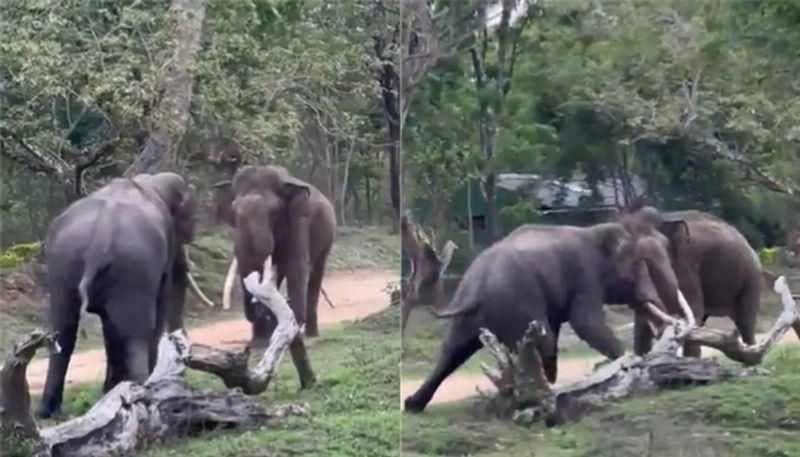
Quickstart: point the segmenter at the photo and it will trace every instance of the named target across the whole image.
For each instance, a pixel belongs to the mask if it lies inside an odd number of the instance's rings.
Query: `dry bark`
[[[754,345],[745,345],[738,333],[698,327],[687,305],[683,313],[689,312],[683,319],[667,316],[666,327],[650,353],[642,357],[630,354],[605,364],[580,381],[564,385],[551,385],[546,380],[541,359],[535,347],[542,334],[542,327],[536,321],[532,322],[513,356],[487,329],[481,329],[481,340],[495,360],[496,367],[483,366],[484,372],[497,388],[497,393],[489,399],[488,406],[493,413],[506,417],[513,416],[515,421],[526,423],[542,420],[549,426],[578,419],[589,411],[613,401],[655,391],[677,385],[712,383],[728,378],[764,374],[764,370],[723,366],[714,359],[690,358],[677,355],[685,342],[691,342],[716,349],[729,358],[746,366],[758,365],[786,332],[800,324],[800,315],[785,278],[781,276],[775,282],[774,288],[781,298],[783,310],[768,333]]]
[[[433,305],[435,307],[445,306],[443,283],[443,278],[452,259],[454,251],[457,247],[455,243],[449,240],[443,245],[441,252],[437,253],[433,243],[423,229],[411,220],[410,216],[407,212],[401,219],[402,244],[408,256],[410,267],[410,275],[401,290],[401,335],[403,335],[411,309],[421,304]]]
[[[39,430],[30,412],[30,398],[25,371],[36,350],[46,344],[54,344],[53,336],[36,331],[15,348],[0,374],[1,385],[2,431],[13,431],[17,438],[13,445],[20,447],[20,437],[35,446],[35,456],[100,456],[128,454],[169,438],[191,436],[208,429],[244,427],[290,416],[307,416],[307,406],[291,405],[268,407],[245,395],[263,392],[268,386],[291,341],[302,331],[286,301],[277,291],[271,277],[271,269],[267,258],[262,281],[258,281],[258,273],[251,274],[243,281],[248,290],[275,314],[278,324],[259,363],[253,368],[248,368],[246,353],[235,353],[192,344],[181,330],[164,336],[160,342],[157,365],[147,381],[142,384],[127,381],[119,384],[105,395],[84,415],[49,428]],[[228,387],[239,387],[225,392],[211,392],[192,388],[185,383],[183,376],[186,366],[218,375]]]

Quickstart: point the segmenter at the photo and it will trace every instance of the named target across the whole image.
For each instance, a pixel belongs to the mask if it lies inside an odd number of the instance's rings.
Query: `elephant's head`
[[[275,166],[245,166],[237,171],[232,181],[217,184],[215,202],[217,220],[226,223],[235,228],[235,255],[239,263],[239,272],[261,271],[266,257],[272,255],[276,245],[276,241],[291,233],[298,231],[300,222],[309,216],[310,185],[291,176],[286,169]]]
[[[191,243],[194,238],[196,227],[197,202],[193,186],[187,183],[184,178],[174,172],[163,172],[155,174],[144,174],[138,175],[133,178],[139,185],[155,193],[167,207],[174,221],[174,229],[180,243],[185,244]]]
[[[669,314],[680,314],[682,309],[679,299],[680,292],[669,249],[682,248],[688,241],[688,228],[683,220],[664,221],[659,212],[651,207],[645,207],[635,212],[622,216],[615,230],[611,230],[606,242],[612,261],[611,279],[607,298],[609,302],[630,304],[636,312],[644,312],[651,321],[658,321],[647,309],[648,303]],[[662,231],[672,234],[678,245],[673,245]]]

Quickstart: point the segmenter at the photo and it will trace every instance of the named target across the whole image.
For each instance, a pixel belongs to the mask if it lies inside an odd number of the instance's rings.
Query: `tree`
[[[174,52],[169,61],[164,77],[163,94],[150,121],[150,132],[144,148],[124,174],[128,177],[145,172],[161,171],[169,167],[174,161],[175,152],[188,126],[193,90],[195,68],[205,14],[205,0],[172,0],[170,9],[174,22],[172,42]]]

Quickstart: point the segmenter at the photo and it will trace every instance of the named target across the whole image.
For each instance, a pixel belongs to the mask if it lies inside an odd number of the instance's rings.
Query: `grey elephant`
[[[755,344],[756,320],[760,305],[762,278],[762,267],[757,255],[740,232],[729,224],[713,215],[698,211],[689,211],[661,213],[650,207],[638,211],[639,216],[647,218],[669,239],[669,253],[679,285],[699,325],[703,325],[710,316],[731,317],[744,342],[748,344]],[[641,318],[637,318],[634,325],[634,349],[637,354],[644,354],[650,351],[654,337],[652,330]],[[684,346],[684,356],[700,357],[700,346],[689,343]],[[673,314],[681,314],[680,310],[668,307],[667,311]]]
[[[678,284],[670,264],[666,239],[646,218],[629,216],[619,223],[605,223],[589,227],[524,225],[479,254],[469,267],[447,307],[434,313],[452,319],[435,367],[417,391],[405,400],[405,409],[412,412],[423,411],[442,381],[482,347],[478,330],[483,327],[493,332],[504,345],[513,351],[533,319],[544,325],[545,333],[538,346],[547,379],[554,383],[557,377],[557,345],[561,325],[568,322],[578,336],[596,350],[610,359],[616,359],[624,353],[623,346],[605,322],[603,303],[630,304],[637,313],[656,321],[643,305],[652,304],[662,310],[678,308]]]
[[[158,340],[165,326],[171,331],[182,327],[183,303],[189,279],[185,247],[194,237],[196,204],[192,190],[182,177],[175,173],[139,174],[132,179],[116,178],[98,190],[72,204],[52,222],[46,238],[44,251],[48,272],[47,282],[50,295],[50,323],[61,349],[59,353],[51,355],[41,404],[37,412],[42,417],[52,416],[61,408],[65,374],[75,345],[81,312],[86,310],[101,317],[107,363],[103,392],[107,392],[122,380],[144,381],[154,367]]]
[[[294,177],[284,168],[276,166],[245,166],[238,170],[231,181],[218,183],[216,199],[217,217],[234,228],[234,254],[239,277],[244,278],[253,271],[261,272],[266,258],[271,256],[278,288],[286,278],[289,302],[299,324],[305,324],[306,336],[318,336],[317,308],[327,259],[335,238],[336,220],[333,206],[327,198],[313,186]],[[246,319],[252,324],[251,348],[265,348],[276,322],[266,308],[253,302],[251,294],[242,287]],[[298,337],[289,348],[303,388],[316,382],[302,340]]]

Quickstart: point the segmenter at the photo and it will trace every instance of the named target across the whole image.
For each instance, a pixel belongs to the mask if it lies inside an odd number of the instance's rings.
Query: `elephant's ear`
[[[671,247],[675,252],[680,252],[687,247],[690,241],[690,232],[689,227],[685,220],[681,219],[675,219],[662,222],[661,227],[661,232],[669,239]]]
[[[298,218],[308,217],[309,213],[310,188],[308,184],[293,177],[287,177],[284,182],[283,188],[284,194],[284,198],[286,202],[290,219],[295,220]]]
[[[234,196],[233,184],[231,180],[219,181],[213,185],[215,195],[214,196],[214,215],[216,223],[225,223],[231,226],[235,226],[235,214],[233,206],[235,195]]]
[[[190,184],[185,187],[181,194],[181,199],[175,214],[177,229],[181,238],[184,243],[188,243],[192,241],[194,237],[196,226],[197,203],[196,190],[194,186]]]

